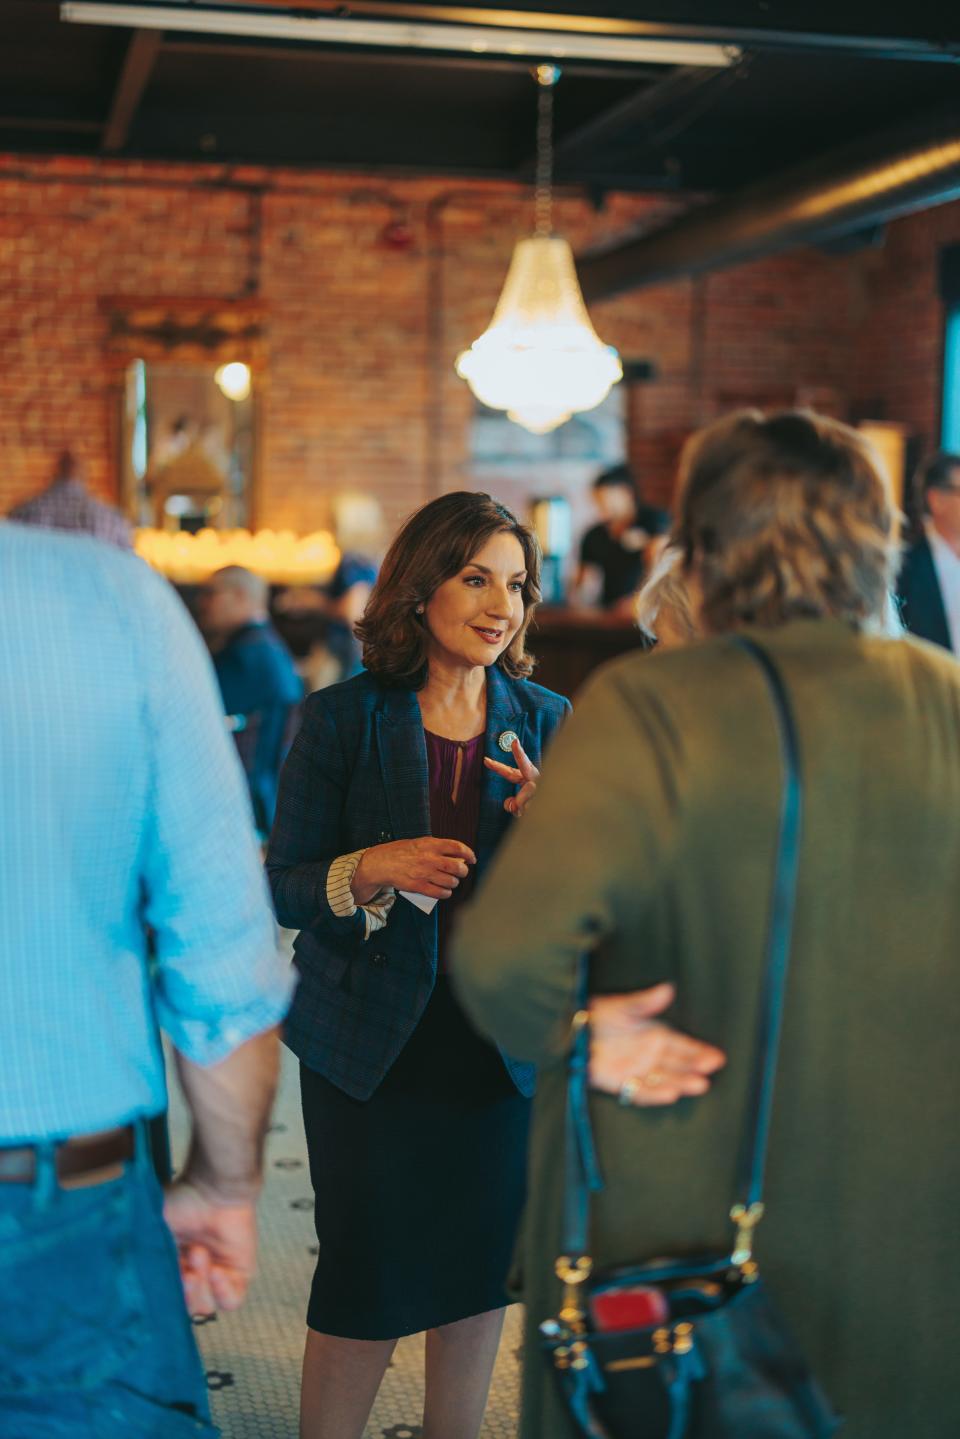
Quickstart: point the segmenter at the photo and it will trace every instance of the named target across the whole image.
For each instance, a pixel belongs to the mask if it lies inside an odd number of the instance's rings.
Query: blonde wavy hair
[[[785,412],[769,417],[747,409],[720,420],[690,438],[681,457],[675,540],[683,550],[685,567],[696,571],[701,593],[700,619],[708,630],[721,632],[749,624],[776,626],[801,617],[838,618],[864,629],[881,625],[899,561],[898,518],[888,479],[874,450],[853,428],[806,410]]]
[[[667,545],[655,561],[648,576],[635,596],[634,605],[634,618],[638,627],[653,645],[663,638],[661,631],[665,631],[673,643],[686,643],[696,638],[698,633],[693,604],[686,578],[683,552],[675,545]]]

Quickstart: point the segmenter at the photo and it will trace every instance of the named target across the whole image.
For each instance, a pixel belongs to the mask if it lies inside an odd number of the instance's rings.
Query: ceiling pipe
[[[954,104],[888,131],[853,142],[788,171],[696,209],[660,229],[580,257],[576,266],[587,303],[607,299],[631,290],[731,266],[795,246],[826,241],[960,196],[960,104]]]

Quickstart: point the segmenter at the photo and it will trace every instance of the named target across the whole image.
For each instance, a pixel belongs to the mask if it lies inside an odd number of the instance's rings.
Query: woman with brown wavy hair
[[[540,556],[534,536],[488,495],[462,492],[436,499],[408,519],[389,550],[360,627],[366,673],[311,696],[284,771],[267,862],[280,923],[299,929],[294,952],[300,976],[285,1039],[301,1062],[302,1101],[313,1185],[319,1253],[309,1306],[301,1410],[302,1439],[358,1439],[398,1336],[427,1331],[424,1439],[473,1439],[479,1430],[506,1304],[504,1285],[524,1193],[525,1149],[534,1071],[477,1035],[450,991],[445,964],[451,925],[490,857],[534,795],[543,748],[569,710],[569,701],[530,682],[525,638],[539,595]],[[655,1063],[675,1074],[675,1094],[701,1092],[717,1055],[647,1020],[671,998],[661,990],[610,1014],[609,1085],[625,1063]]]

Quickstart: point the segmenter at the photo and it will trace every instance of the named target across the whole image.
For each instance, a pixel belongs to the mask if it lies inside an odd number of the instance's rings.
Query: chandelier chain
[[[555,67],[543,66],[537,70],[538,95],[537,154],[535,188],[535,231],[538,236],[549,236],[552,232],[552,193],[554,160],[553,145],[553,88],[558,72]]]

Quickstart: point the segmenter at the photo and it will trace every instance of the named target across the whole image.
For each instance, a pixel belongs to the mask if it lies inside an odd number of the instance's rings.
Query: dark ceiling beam
[[[720,72],[702,67],[678,67],[652,85],[642,88],[561,137],[554,144],[554,157],[560,159],[579,149],[599,144],[622,132],[628,126],[640,123],[676,104],[684,102],[713,86]]]
[[[113,94],[109,116],[104,127],[101,148],[104,153],[114,153],[124,149],[133,119],[147,85],[161,47],[163,36],[162,31],[139,29],[131,36]]]
[[[532,69],[529,56],[515,59],[485,55],[432,54],[420,50],[408,53],[396,50],[350,49],[313,44],[297,46],[282,41],[256,40],[227,36],[198,37],[168,32],[164,37],[163,49],[166,53],[231,58],[244,57],[302,63],[306,61],[366,65],[379,64],[422,70],[431,65],[444,70],[522,74],[528,77]],[[565,75],[608,80],[619,72],[607,62],[565,61],[563,67]],[[629,76],[663,73],[660,65],[641,66],[630,65]]]
[[[0,130],[17,130],[43,132],[56,132],[99,133],[102,129],[102,120],[62,119],[51,117],[30,117],[19,115],[14,116],[0,114]]]
[[[661,228],[578,260],[578,271],[585,299],[593,302],[651,285],[724,268],[800,245],[829,240],[960,196],[960,104],[953,104],[930,115],[848,145],[695,210]]]
[[[960,43],[953,41],[932,41],[924,37],[792,29],[774,29],[742,24],[683,24],[586,14],[552,13],[545,10],[504,10],[485,7],[402,2],[398,0],[351,0],[348,7],[351,18],[371,18],[497,27],[521,30],[545,30],[598,36],[714,43],[755,50],[831,51],[866,58],[917,61],[956,61],[960,56]],[[233,0],[243,8],[265,8],[333,16],[344,11],[342,0]]]
[[[712,85],[718,74],[727,75],[727,71],[720,72],[702,67],[678,67],[656,82],[638,89],[554,141],[554,164],[559,167],[571,156],[590,147],[597,146],[623,132],[627,127],[641,123],[677,104],[690,100]],[[534,172],[535,156],[530,154],[518,168],[517,178],[528,179]]]

